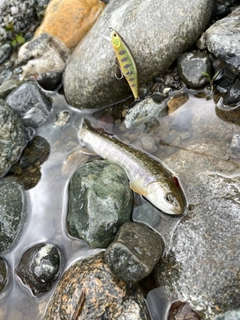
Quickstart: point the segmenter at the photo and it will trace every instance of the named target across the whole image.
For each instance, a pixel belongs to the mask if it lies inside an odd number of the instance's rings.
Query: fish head
[[[183,213],[185,206],[185,199],[182,191],[177,180],[173,179],[173,180],[168,180],[166,184],[161,181],[155,181],[147,185],[147,194],[146,198],[154,205],[160,210],[168,214],[173,215],[179,215]]]

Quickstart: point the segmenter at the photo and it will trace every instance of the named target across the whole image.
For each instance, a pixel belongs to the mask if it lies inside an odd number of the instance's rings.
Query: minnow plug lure
[[[118,32],[113,29],[110,25],[108,20],[104,13],[99,1],[99,6],[101,7],[102,13],[105,20],[109,29],[111,32],[111,36],[110,41],[114,50],[116,57],[117,63],[122,74],[124,76],[128,83],[132,91],[134,98],[138,100],[139,98],[139,93],[138,73],[136,64],[133,56],[128,46],[121,36],[120,36]],[[117,78],[117,79],[121,79],[122,77],[121,78]]]

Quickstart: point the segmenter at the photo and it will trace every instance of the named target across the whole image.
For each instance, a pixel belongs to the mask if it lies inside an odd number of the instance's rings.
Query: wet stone
[[[30,288],[34,295],[38,295],[40,293],[48,291],[57,279],[59,275],[60,260],[60,256],[58,250],[54,245],[50,244],[38,244],[27,250],[23,255],[19,264],[16,269],[16,273],[25,285]]]
[[[160,261],[154,270],[159,286],[164,285],[174,290],[179,299],[189,302],[192,308],[203,315],[204,319],[212,319],[224,311],[236,309],[240,307],[239,295],[238,295],[240,279],[238,258],[239,254],[239,246],[235,244],[239,242],[240,229],[239,218],[240,199],[239,184],[239,176],[227,176],[215,173],[207,172],[196,174],[192,176],[188,169],[187,175],[191,177],[191,182],[186,190],[189,196],[191,203],[194,203],[194,208],[191,213],[186,214],[177,226],[174,232],[170,250]],[[207,168],[206,163],[206,157],[201,165]]]
[[[6,101],[18,114],[21,118],[23,122],[26,127],[31,127],[36,128],[45,122],[51,110],[52,106],[50,99],[46,95],[39,87],[34,81],[30,81],[23,84],[18,88],[7,96]]]
[[[104,253],[100,253],[95,256],[76,261],[66,270],[57,286],[48,306],[44,320],[61,319],[74,319],[83,320],[90,319],[99,320],[104,319],[119,320],[128,319],[149,320],[151,319],[146,306],[143,294],[142,294],[138,285],[134,284],[130,286],[114,277],[108,266],[104,260]]]
[[[27,214],[27,201],[25,193],[21,185],[12,180],[8,179],[1,179],[0,182],[0,231],[1,229],[0,238],[0,253],[6,252],[10,250],[14,246],[18,239],[22,231]]]
[[[107,249],[105,253],[105,259],[113,273],[117,278],[129,283],[134,283],[139,281],[149,275],[159,260],[164,250],[164,244],[160,235],[156,233],[146,226],[136,223],[130,222],[124,224],[120,229],[114,241]]]
[[[49,73],[61,73],[65,70],[65,65],[69,57],[70,53],[69,49],[57,38],[49,34],[43,33],[34,38],[30,41],[22,45],[18,53],[18,62],[25,65],[22,66],[22,71],[21,78],[28,78],[32,76],[38,78],[39,75]],[[41,82],[41,75],[40,80]]]
[[[17,161],[26,143],[25,129],[22,122],[15,112],[13,111],[11,107],[2,100],[0,100],[0,151],[1,149],[0,158],[0,178],[9,170],[13,163]]]
[[[133,197],[126,174],[122,168],[117,165],[104,160],[96,160],[82,165],[76,170],[71,179],[69,187],[69,206],[67,218],[68,231],[71,236],[85,240],[92,248],[106,248],[113,240],[120,226],[125,222],[130,221],[133,205]]]
[[[29,141],[20,158],[12,167],[9,172],[8,175],[14,176],[17,180],[23,186],[26,191],[36,186],[40,180],[41,176],[41,165],[48,159],[50,152],[50,146],[47,140],[40,136],[36,136],[30,141]]]
[[[212,64],[209,55],[203,52],[189,52],[182,54],[178,59],[177,65],[178,67],[178,72],[180,77],[185,84],[191,88],[196,88],[194,89],[200,88],[208,84],[209,83],[209,79],[205,76],[204,77],[203,72],[209,74],[210,78],[212,75]]]
[[[10,44],[6,43],[4,44],[0,47],[0,64],[4,62],[8,57],[9,59],[10,54],[12,49]]]
[[[151,97],[147,97],[147,98],[137,103],[134,107],[130,109],[125,118],[125,119],[124,123],[127,128],[131,128],[139,126],[145,126],[149,122],[153,121],[153,119],[158,119],[167,115],[167,103],[166,99],[160,103],[155,102]]]
[[[8,269],[6,261],[4,259],[0,258],[0,295],[3,292],[6,287],[8,280]]]

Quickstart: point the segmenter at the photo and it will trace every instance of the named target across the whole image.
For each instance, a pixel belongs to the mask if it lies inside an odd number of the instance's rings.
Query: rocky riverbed
[[[71,11],[65,10],[66,0],[43,1],[23,1],[21,5],[15,0],[0,3],[0,10],[5,18],[0,21],[0,162],[0,244],[1,306],[0,317],[4,319],[132,319],[230,319],[239,317],[239,218],[240,130],[238,62],[240,50],[231,38],[238,37],[239,9],[237,1],[188,1],[163,1],[161,6],[150,1],[112,0],[106,7],[106,16],[96,17],[102,13],[98,2],[72,1]],[[126,173],[122,168],[86,151],[80,144],[78,132],[84,117],[95,127],[103,129],[124,142],[161,161],[178,179],[187,202],[183,215],[172,216],[158,210],[141,196],[130,189]],[[100,35],[108,33],[106,18],[112,27],[119,31],[130,47],[139,69],[140,101],[133,101],[126,81],[115,79],[114,56],[110,43]],[[54,28],[64,18],[69,29]],[[75,30],[74,37],[69,39],[69,30]],[[24,6],[27,8],[25,19],[21,15]],[[46,14],[42,23],[43,11],[47,6]]]

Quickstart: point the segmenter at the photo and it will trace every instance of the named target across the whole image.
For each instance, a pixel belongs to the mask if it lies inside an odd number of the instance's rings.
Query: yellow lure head
[[[113,30],[111,34],[111,42],[114,48],[119,48],[121,44],[121,38],[119,34],[114,30]]]

